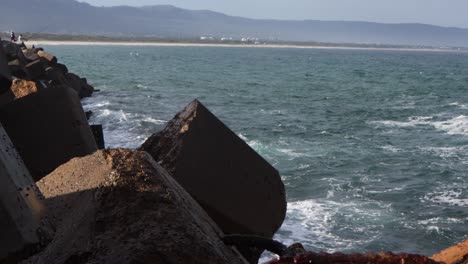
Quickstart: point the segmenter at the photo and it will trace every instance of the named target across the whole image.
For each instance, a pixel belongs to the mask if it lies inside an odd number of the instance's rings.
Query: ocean
[[[301,242],[310,250],[332,252],[357,252],[380,251],[410,252],[429,255],[468,238],[468,53],[415,51],[313,49],[217,47],[55,46],[45,46],[46,50],[57,56],[71,71],[83,76],[100,91],[83,101],[84,109],[95,112],[89,122],[103,125],[107,147],[137,148],[149,135],[162,129],[171,118],[193,99],[197,98],[254,149],[279,170],[286,187],[288,203],[287,218],[275,238],[286,244]]]

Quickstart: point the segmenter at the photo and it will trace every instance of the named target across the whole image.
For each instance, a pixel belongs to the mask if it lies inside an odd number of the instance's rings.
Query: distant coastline
[[[286,48],[309,49],[327,49],[350,50],[376,50],[399,51],[424,51],[447,52],[468,52],[468,49],[454,48],[417,47],[394,47],[361,45],[363,46],[356,45],[332,44],[321,45],[319,44],[283,44],[279,43],[271,44],[255,44],[233,43],[212,43],[190,42],[178,42],[142,41],[101,41],[97,40],[89,41],[79,40],[81,41],[71,40],[36,40],[34,41],[28,41],[24,43],[28,46],[55,45],[76,45],[83,46],[87,45],[92,46],[161,46],[184,47],[234,47],[257,48]]]

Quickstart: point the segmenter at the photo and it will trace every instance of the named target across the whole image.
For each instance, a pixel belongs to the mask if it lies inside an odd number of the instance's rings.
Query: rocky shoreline
[[[262,252],[267,249],[282,256],[268,263],[468,263],[468,243],[455,246],[430,257],[415,255],[386,253],[345,255],[307,252],[298,244],[287,247],[271,239],[281,226],[286,215],[286,193],[278,171],[252,149],[197,100],[190,103],[170,121],[164,129],[154,134],[137,150],[121,149],[104,149],[102,126],[90,126],[88,122],[89,114],[84,112],[79,99],[93,95],[94,89],[86,80],[73,73],[54,56],[41,49],[0,40],[0,224],[0,263],[257,263]]]

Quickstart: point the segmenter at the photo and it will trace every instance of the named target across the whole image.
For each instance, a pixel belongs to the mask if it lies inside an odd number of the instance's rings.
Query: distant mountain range
[[[243,37],[259,38],[265,40],[275,40],[305,42],[352,43],[427,46],[435,46],[468,47],[468,29],[443,27],[423,24],[388,24],[365,22],[303,20],[299,21],[252,19],[230,16],[220,13],[205,10],[197,11],[188,10],[166,5],[139,7],[120,6],[112,7],[97,7],[72,0],[0,0],[0,31],[15,30],[19,32],[30,32],[116,36],[174,38],[198,38],[202,36],[242,38]]]

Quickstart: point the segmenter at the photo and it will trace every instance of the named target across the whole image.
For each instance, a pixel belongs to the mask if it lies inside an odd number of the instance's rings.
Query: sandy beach
[[[24,42],[29,47],[33,46],[54,45],[76,45],[83,46],[87,45],[92,46],[157,46],[180,47],[229,47],[252,48],[285,48],[308,49],[324,49],[347,50],[377,50],[400,51],[424,51],[447,52],[467,52],[467,50],[455,49],[433,48],[412,48],[372,47],[335,46],[308,45],[274,44],[234,44],[212,43],[200,43],[154,42],[116,42],[94,41],[60,41],[39,40],[35,41]]]

